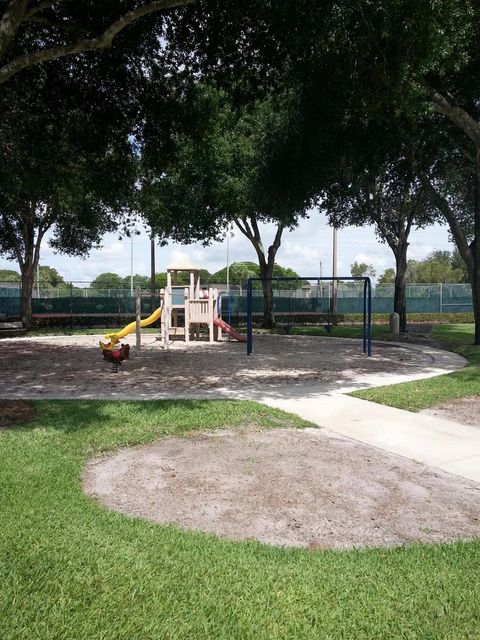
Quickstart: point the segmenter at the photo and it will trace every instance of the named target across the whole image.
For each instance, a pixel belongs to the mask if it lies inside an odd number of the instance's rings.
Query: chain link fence
[[[59,288],[35,286],[32,297],[33,317],[100,316],[131,316],[135,314],[135,296],[131,295],[130,289],[95,289],[83,282],[73,282]],[[406,291],[407,313],[460,313],[473,311],[470,284],[441,284],[409,284]],[[333,292],[332,283],[328,282],[319,283],[312,280],[292,289],[274,288],[274,312],[282,314],[325,313],[330,310]],[[356,282],[339,283],[335,290],[336,310],[339,314],[358,313],[361,309],[364,288]],[[12,319],[20,318],[21,285],[17,282],[0,282],[0,316]],[[393,309],[394,285],[378,285],[373,288],[372,303],[373,313],[391,313]],[[230,315],[239,320],[246,315],[246,289],[246,285],[231,285],[229,297],[224,296],[224,310],[229,298]],[[142,314],[149,314],[159,304],[159,291],[152,303],[150,291],[142,291]],[[253,292],[254,314],[260,314],[263,310],[262,290],[256,288]],[[224,292],[228,291],[226,284],[217,284],[216,288]]]

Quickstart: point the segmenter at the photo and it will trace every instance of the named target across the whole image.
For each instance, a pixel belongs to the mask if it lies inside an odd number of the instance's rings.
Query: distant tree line
[[[109,289],[130,290],[132,282],[130,275],[123,277],[114,272],[105,272],[100,274],[88,284],[88,288],[100,291]],[[249,277],[257,278],[261,276],[259,265],[253,262],[233,262],[229,267],[229,284],[236,285],[245,285]],[[38,269],[38,281],[36,277],[34,283],[42,290],[67,288],[71,286],[56,269],[48,266],[40,265]],[[225,285],[227,281],[227,268],[225,267],[212,274],[206,269],[200,269],[200,281],[202,285]],[[22,283],[21,274],[14,270],[6,269],[0,269],[0,282]],[[151,290],[151,277],[146,275],[133,274],[133,289],[139,287],[143,290]],[[274,264],[273,277],[299,277],[293,269]],[[155,289],[165,288],[167,281],[166,272],[155,273]],[[178,285],[189,285],[189,276],[187,272],[179,272],[178,277]],[[292,284],[296,287],[301,286],[297,283]],[[261,286],[257,282],[256,289]],[[288,288],[285,283],[284,288]]]
[[[406,282],[410,284],[413,283],[469,283],[468,273],[464,262],[457,251],[435,250],[422,260],[411,259],[407,261],[406,274]],[[395,280],[395,270],[390,268],[385,270],[380,276],[378,280],[378,284],[394,284]]]
[[[260,266],[253,262],[246,261],[244,262],[234,262],[229,266],[228,283],[232,285],[245,285],[249,277],[260,278]],[[114,272],[107,272],[99,275],[90,283],[90,288],[99,290],[112,289],[131,289],[131,276],[122,277]],[[227,268],[225,267],[212,274],[206,269],[200,269],[200,281],[202,285],[227,285]],[[150,276],[134,274],[133,279],[133,286],[146,290],[151,288],[151,281]],[[297,273],[292,269],[275,264],[272,277],[298,277]],[[166,286],[167,279],[166,272],[161,272],[155,274],[155,288],[160,289]],[[177,279],[178,285],[189,285],[189,272],[180,272]],[[258,282],[257,289],[261,286]]]
[[[35,284],[38,284],[43,289],[53,289],[57,288],[68,287],[69,285],[55,268],[48,266],[39,265],[38,270],[38,279],[35,273]],[[4,282],[21,283],[22,279],[21,274],[14,270],[6,269],[0,269],[0,282]]]

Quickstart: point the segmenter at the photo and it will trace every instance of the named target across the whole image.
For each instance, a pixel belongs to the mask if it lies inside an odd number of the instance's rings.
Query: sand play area
[[[198,393],[206,397],[221,389],[239,390],[254,386],[267,389],[282,385],[297,385],[305,382],[318,383],[333,390],[345,384],[354,385],[364,377],[373,374],[408,373],[427,369],[433,360],[429,355],[415,349],[385,344],[376,344],[371,359],[362,353],[361,341],[300,336],[255,336],[253,355],[247,357],[245,345],[234,341],[217,343],[193,342],[187,348],[184,342],[174,342],[166,352],[152,334],[145,334],[143,340],[141,353],[135,353],[135,339],[125,340],[131,344],[131,359],[123,363],[118,374],[112,374],[110,364],[103,360],[98,344],[102,336],[70,336],[5,339],[1,341],[2,365],[0,372],[0,398],[102,398],[149,399],[175,395]]]

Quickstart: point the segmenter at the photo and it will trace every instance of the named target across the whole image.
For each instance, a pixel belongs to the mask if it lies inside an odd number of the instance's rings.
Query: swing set
[[[362,328],[363,352],[370,358],[372,351],[372,294],[371,279],[368,277],[357,277],[353,276],[343,277],[276,277],[265,279],[254,277],[248,279],[247,286],[247,355],[253,354],[253,283],[266,281],[273,282],[316,281],[315,282],[325,281],[333,283],[332,291],[331,308],[329,314],[321,314],[322,318],[325,317],[329,326],[335,323],[335,317],[339,315],[334,313],[335,307],[335,283],[342,281],[356,281],[363,282],[363,297],[362,306],[363,316]],[[291,315],[293,315],[291,306]]]

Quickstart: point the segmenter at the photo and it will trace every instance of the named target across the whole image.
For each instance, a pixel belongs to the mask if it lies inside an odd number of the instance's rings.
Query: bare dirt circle
[[[445,402],[423,411],[426,414],[431,415],[480,428],[480,396],[471,396],[455,399]]]
[[[480,487],[472,482],[322,430],[309,428],[304,430],[284,429],[269,431],[219,432],[201,433],[189,438],[166,438],[150,445],[123,450],[110,457],[91,460],[86,467],[83,479],[84,490],[104,505],[127,515],[142,517],[157,523],[170,523],[186,529],[199,530],[235,540],[253,540],[276,545],[305,547],[310,549],[394,546],[415,542],[439,542],[480,537]]]

